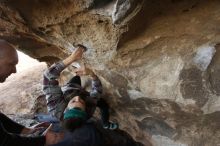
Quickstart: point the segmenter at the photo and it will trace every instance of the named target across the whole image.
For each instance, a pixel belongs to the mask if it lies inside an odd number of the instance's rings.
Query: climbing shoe
[[[109,123],[104,125],[103,128],[106,129],[113,130],[118,129],[119,126],[118,123],[109,122]]]

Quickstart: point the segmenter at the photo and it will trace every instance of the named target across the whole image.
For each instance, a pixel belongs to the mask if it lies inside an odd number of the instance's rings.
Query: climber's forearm
[[[76,57],[75,57],[71,55],[72,56],[70,56],[63,60],[63,63],[65,67],[69,66],[70,64],[77,60]]]

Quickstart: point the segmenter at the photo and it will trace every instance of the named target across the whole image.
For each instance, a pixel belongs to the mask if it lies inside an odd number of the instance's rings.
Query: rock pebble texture
[[[40,61],[44,61],[50,64],[64,58],[73,51],[76,44],[82,44],[88,47],[88,51],[85,53],[83,61],[87,63],[100,77],[105,88],[105,98],[111,105],[111,110],[112,120],[117,120],[120,124],[121,128],[131,134],[133,138],[147,146],[219,146],[220,144],[220,65],[220,1],[216,0],[31,0],[2,0],[0,3],[0,38],[7,40],[16,46],[20,50]]]
[[[11,75],[6,81],[5,83],[1,84],[0,85],[0,112],[3,112],[4,114],[11,115],[17,114],[18,115],[25,115],[27,114],[32,115],[35,113],[43,113],[47,112],[46,105],[46,101],[42,91],[42,74],[43,72],[46,68],[46,64],[42,63],[38,63],[40,64],[36,65],[29,69],[23,70],[22,72]]]

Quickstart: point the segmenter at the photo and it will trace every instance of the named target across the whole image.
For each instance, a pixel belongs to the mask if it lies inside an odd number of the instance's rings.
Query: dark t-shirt
[[[17,123],[13,121],[6,116],[2,113],[0,113],[0,146],[44,146],[45,141],[45,137],[44,136],[34,137],[25,137],[19,136],[19,135],[24,127],[25,126],[20,125]]]
[[[102,140],[101,135],[93,123],[87,123],[81,127],[76,129],[73,132],[69,132],[65,134],[65,138],[59,143],[52,146],[102,146]]]

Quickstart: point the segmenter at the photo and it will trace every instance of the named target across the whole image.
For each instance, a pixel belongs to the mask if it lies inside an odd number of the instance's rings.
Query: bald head
[[[0,40],[0,83],[5,81],[5,79],[13,73],[16,73],[16,65],[18,62],[18,56],[16,51],[14,47],[4,40]]]
[[[5,40],[1,40],[0,38],[0,58],[7,57],[9,56],[6,56],[11,54],[12,55],[16,54],[16,51],[14,47],[6,41]]]

